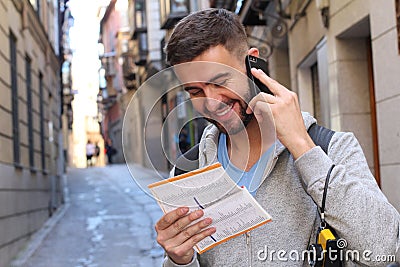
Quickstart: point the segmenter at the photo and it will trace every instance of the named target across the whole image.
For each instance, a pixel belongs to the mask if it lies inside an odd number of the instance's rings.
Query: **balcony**
[[[107,52],[109,53],[104,53],[101,57],[101,59],[102,65],[105,71],[104,75],[106,78],[106,79],[110,77],[114,77],[116,74],[115,61],[115,57],[116,53],[114,52]]]
[[[134,23],[133,28],[134,28],[133,32],[132,39],[137,39],[139,34],[148,32],[147,31],[146,16],[146,8],[145,1],[143,0],[136,0],[134,4],[133,13],[134,11],[133,18]]]
[[[147,62],[147,51],[139,51],[139,53],[138,53],[134,56],[135,64],[138,66],[145,66]]]
[[[111,94],[107,88],[102,88],[104,89],[100,89],[98,94],[97,97],[97,101],[98,107],[102,110],[107,110],[111,108],[117,100],[117,94],[111,92]]]
[[[231,11],[235,11],[236,7],[237,6],[241,6],[241,4],[243,1],[244,0],[239,1],[233,0],[209,0],[210,6],[210,7],[215,8],[223,8]]]
[[[123,80],[125,87],[129,90],[135,89],[136,87],[136,75],[135,60],[133,54],[127,52],[123,54],[122,53],[122,58],[123,62],[122,65],[123,76]]]
[[[160,21],[161,29],[172,29],[178,21],[187,16],[190,12],[189,0],[160,0]]]
[[[138,66],[145,66],[147,62],[148,49],[147,36],[147,32],[140,32],[142,33],[138,33],[136,45],[134,48],[133,55],[135,64]]]
[[[224,8],[229,10],[239,15],[242,22],[245,26],[249,26],[266,25],[267,23],[264,13],[265,11],[273,0],[210,0],[210,7],[217,8]]]
[[[239,12],[239,16],[240,16],[243,24],[249,26],[266,25],[267,23],[266,17],[264,15],[265,11],[270,3],[271,3],[271,0],[261,0],[249,1],[250,0],[246,1],[252,3],[247,3],[247,5],[242,6],[242,8]]]
[[[68,61],[64,61],[62,65],[62,86],[63,100],[63,104],[68,105],[71,103],[74,98],[74,95],[72,91],[72,86],[71,67],[71,63]]]

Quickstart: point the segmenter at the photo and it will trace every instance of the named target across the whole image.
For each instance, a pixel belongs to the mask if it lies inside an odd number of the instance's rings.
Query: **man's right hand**
[[[184,265],[190,263],[193,258],[194,253],[193,246],[206,237],[212,235],[216,231],[215,227],[204,229],[210,225],[213,220],[210,218],[206,218],[188,227],[187,226],[204,215],[203,210],[198,210],[188,213],[190,208],[184,207],[180,207],[166,214],[156,223],[155,228],[157,235],[157,241],[164,249],[170,258],[177,264]]]

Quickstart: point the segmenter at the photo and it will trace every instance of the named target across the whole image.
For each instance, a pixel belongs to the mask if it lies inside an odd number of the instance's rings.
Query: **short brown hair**
[[[167,62],[171,65],[187,62],[200,55],[208,49],[218,45],[222,45],[230,52],[238,57],[245,55],[248,49],[246,32],[237,15],[225,9],[218,9],[210,8],[193,13],[184,18],[176,25],[172,34],[165,48],[167,56]]]

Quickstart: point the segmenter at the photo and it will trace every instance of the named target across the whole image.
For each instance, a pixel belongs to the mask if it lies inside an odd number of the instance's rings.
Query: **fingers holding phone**
[[[269,93],[267,94],[272,94],[272,93],[266,84],[261,81],[255,77],[253,75],[251,70],[252,68],[259,69],[266,73],[268,72],[268,67],[267,63],[264,59],[249,55],[247,55],[245,59],[246,70],[248,78],[252,81],[251,87],[253,92],[253,96],[257,95],[260,92]]]
[[[267,112],[267,107],[264,105],[268,104],[275,122],[277,137],[284,146],[291,152],[295,159],[296,159],[315,146],[308,134],[304,124],[298,99],[297,94],[291,91],[264,73],[262,70],[253,68],[251,71],[252,75],[263,83],[269,88],[273,95],[261,93],[252,99],[249,104],[249,109],[253,110],[257,118],[263,117],[263,112]],[[248,109],[247,112],[251,112]]]

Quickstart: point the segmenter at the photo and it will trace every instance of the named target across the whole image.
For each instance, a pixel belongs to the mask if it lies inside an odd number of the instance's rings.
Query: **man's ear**
[[[248,50],[248,55],[255,56],[255,57],[259,57],[259,50],[257,48],[253,47]]]

